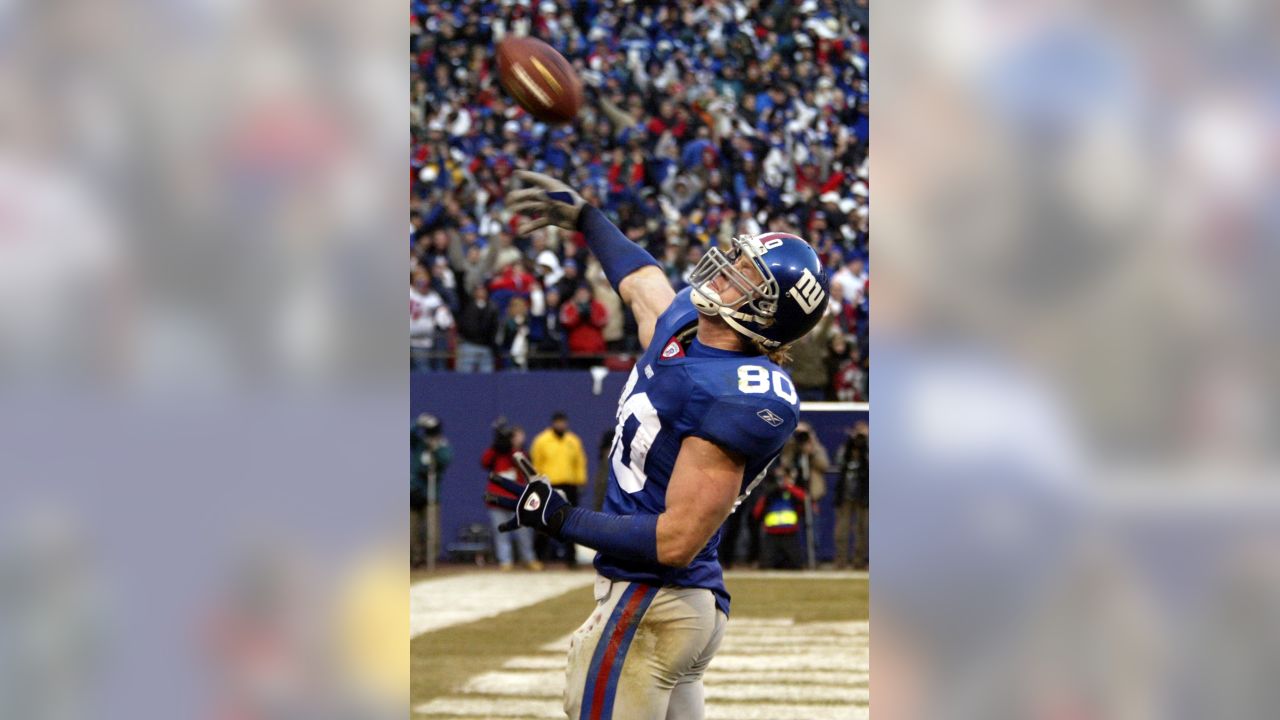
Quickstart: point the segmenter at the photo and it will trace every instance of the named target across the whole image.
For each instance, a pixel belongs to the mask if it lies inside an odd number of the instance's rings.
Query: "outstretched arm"
[[[629,306],[636,319],[641,346],[647,348],[652,339],[657,320],[674,299],[675,294],[665,273],[654,264],[641,269],[624,278],[618,288],[620,295]]]
[[[588,246],[597,257],[611,283],[631,309],[636,319],[641,346],[647,347],[651,341],[657,319],[670,305],[675,295],[665,274],[654,258],[642,248],[631,241],[597,209],[585,204],[578,219],[577,228],[584,233]]]
[[[527,213],[539,216],[522,224],[517,230],[517,234],[525,234],[549,225],[583,232],[590,250],[599,261],[609,281],[636,317],[641,344],[647,347],[651,340],[657,319],[670,304],[675,294],[657,261],[642,248],[630,240],[597,209],[585,203],[581,196],[565,184],[546,175],[525,171],[517,171],[514,177],[529,186],[509,193],[507,209],[514,213]]]
[[[574,507],[552,490],[548,482],[524,461],[520,469],[531,481],[524,486],[497,476],[490,479],[518,497],[512,498],[489,496],[489,500],[515,512],[515,516],[499,528],[505,530],[529,527],[609,554],[678,568],[689,565],[731,513],[742,482],[744,463],[741,457],[707,440],[691,436],[683,441],[668,487],[665,511],[659,514],[615,515]]]

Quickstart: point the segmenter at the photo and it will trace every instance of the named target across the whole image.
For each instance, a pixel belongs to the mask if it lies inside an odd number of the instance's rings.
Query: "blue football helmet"
[[[713,246],[696,265],[690,277],[691,299],[700,313],[721,316],[729,326],[770,350],[784,346],[802,337],[816,325],[825,312],[829,297],[827,275],[815,251],[804,239],[792,234],[774,232],[752,236],[744,235],[733,238],[731,251],[728,255]],[[722,301],[719,293],[707,285],[722,274],[742,295],[731,302]],[[736,265],[744,254],[761,274],[758,282],[743,272]]]

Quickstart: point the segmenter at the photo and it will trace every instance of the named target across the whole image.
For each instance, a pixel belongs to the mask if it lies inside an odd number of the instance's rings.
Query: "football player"
[[[799,401],[790,377],[772,359],[815,326],[826,310],[829,283],[813,248],[801,238],[783,232],[736,237],[728,254],[712,247],[692,271],[689,287],[675,294],[659,264],[563,182],[523,170],[515,176],[528,186],[511,192],[506,200],[509,211],[533,218],[517,228],[521,235],[549,225],[582,232],[609,280],[634,313],[644,349],[621,394],[605,501],[601,513],[571,505],[526,463],[527,487],[505,480],[515,497],[504,504],[516,514],[504,527],[526,527],[597,550],[596,610],[572,636],[568,662],[565,708],[570,718],[695,719],[704,717],[703,673],[720,644],[730,606],[717,553],[721,525],[769,467],[798,423]]]

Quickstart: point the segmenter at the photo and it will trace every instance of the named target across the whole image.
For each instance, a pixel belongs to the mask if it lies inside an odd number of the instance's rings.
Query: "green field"
[[[504,708],[500,716],[511,717],[508,711],[521,697],[496,697],[468,687],[480,675],[509,672],[518,677],[519,671],[503,671],[503,665],[515,658],[534,658],[550,664],[557,655],[552,645],[572,632],[589,614],[594,604],[589,586],[558,594],[522,608],[422,633],[411,640],[412,681],[411,690],[412,707],[420,709],[430,702],[434,710],[414,713],[415,718],[483,717],[483,708],[471,707],[486,700]],[[782,573],[730,573],[726,582],[733,599],[728,638],[733,636],[736,621],[741,634],[735,642],[752,643],[748,628],[758,621],[784,622],[798,632],[813,622],[845,633],[847,626],[857,625],[857,638],[849,641],[848,661],[862,668],[862,678],[828,690],[831,708],[847,702],[851,692],[857,694],[859,708],[846,717],[866,717],[866,627],[853,621],[868,620],[868,582],[865,575]],[[803,653],[810,644],[821,646],[813,651],[827,653],[821,657],[842,659],[843,645],[823,645],[823,639],[800,640],[786,647],[787,659],[804,666],[820,667],[804,661]],[[551,717],[554,698],[550,692],[527,717]],[[522,583],[536,582],[537,575],[509,574],[511,592],[519,593]],[[712,706],[711,690],[717,665],[714,660],[708,675],[709,711]],[[804,684],[804,673],[793,673],[790,684]],[[747,652],[762,653],[761,648],[743,646]],[[440,713],[440,708],[453,709],[454,704],[463,710]],[[803,636],[818,639],[817,630]],[[767,661],[771,654],[765,651],[761,657]],[[740,673],[740,677],[750,678],[752,673]],[[431,581],[421,574],[414,579]],[[554,676],[554,668],[542,673]],[[821,679],[825,673],[817,672],[814,677]]]

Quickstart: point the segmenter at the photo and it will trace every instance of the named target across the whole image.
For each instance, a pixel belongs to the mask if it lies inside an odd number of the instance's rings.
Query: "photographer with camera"
[[[831,462],[831,456],[827,456],[827,450],[813,433],[813,426],[802,420],[796,426],[796,432],[782,449],[782,455],[778,461],[795,471],[796,484],[817,502],[827,495],[827,480],[823,476]]]
[[[514,500],[516,496],[491,479],[491,474],[512,480],[523,485],[525,481],[517,471],[515,455],[523,455],[525,434],[522,428],[509,424],[502,416],[493,423],[493,440],[491,445],[482,455],[481,464],[487,472],[486,501],[492,528],[495,553],[502,571],[510,571],[513,566],[513,551],[518,550],[522,564],[531,570],[543,570],[543,565],[535,557],[533,545],[533,529],[525,527],[509,532],[501,532],[498,527],[510,518],[510,511],[491,500],[487,496],[504,497]]]
[[[763,494],[756,500],[751,513],[752,519],[760,525],[761,547],[759,567],[763,569],[801,569],[804,565],[804,552],[799,535],[800,518],[804,516],[803,506],[807,501],[806,495],[794,482],[794,470],[787,466],[780,465],[774,467]]]
[[[411,429],[411,567],[424,566],[432,570],[439,553],[439,528],[438,485],[445,470],[452,461],[452,449],[442,433],[442,424],[435,416],[425,413],[419,415]]]
[[[868,568],[869,507],[868,422],[861,420],[847,430],[847,435],[837,454],[836,463],[839,475],[834,492],[834,501],[836,518],[835,535],[835,564],[837,569],[847,569],[849,565],[849,542],[851,525],[854,530],[853,569],[864,570]]]
[[[813,433],[812,425],[800,420],[791,440],[784,446],[779,462],[794,469],[795,473],[795,484],[800,487],[817,502],[825,496],[826,490],[825,474],[830,464],[829,454]]]
[[[804,492],[808,499],[804,504],[805,533],[808,562],[810,568],[816,567],[816,517],[819,504],[826,493],[825,474],[830,464],[828,453],[816,437],[810,424],[800,420],[793,435],[781,452],[779,463],[793,472],[794,484]]]
[[[608,319],[608,312],[604,305],[595,299],[592,287],[585,283],[578,286],[570,300],[562,304],[560,320],[566,335],[566,344],[574,367],[586,368],[598,363],[598,356],[606,352],[606,347],[603,331]]]

